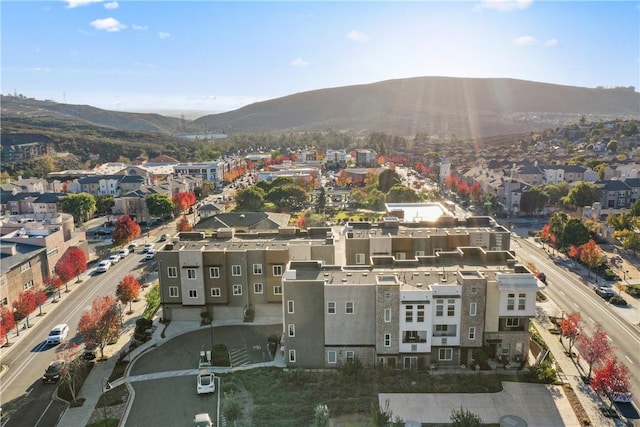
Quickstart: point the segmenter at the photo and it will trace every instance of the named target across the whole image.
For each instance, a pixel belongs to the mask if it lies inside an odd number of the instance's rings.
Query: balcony
[[[402,337],[403,335],[402,344],[417,343],[427,343],[427,331],[404,331]]]

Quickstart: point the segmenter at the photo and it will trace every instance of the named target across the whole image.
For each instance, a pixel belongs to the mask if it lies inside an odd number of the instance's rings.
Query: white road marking
[[[565,293],[563,291],[559,291],[561,295],[562,294],[564,297],[565,295]]]
[[[632,364],[634,364],[634,363],[629,357],[625,355],[624,357]]]

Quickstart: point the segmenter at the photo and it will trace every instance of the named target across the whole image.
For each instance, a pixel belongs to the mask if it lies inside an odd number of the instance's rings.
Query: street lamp
[[[105,393],[112,388],[112,387],[107,378],[103,378],[101,381],[101,396],[103,403],[103,415],[104,423],[105,427],[108,427],[108,423],[106,409],[106,400],[104,396]]]

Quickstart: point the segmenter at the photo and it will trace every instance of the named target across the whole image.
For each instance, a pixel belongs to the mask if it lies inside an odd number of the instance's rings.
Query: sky
[[[1,23],[1,94],[22,94],[31,98],[75,104],[85,104],[110,110],[155,112],[174,111],[224,112],[259,101],[317,89],[371,83],[392,79],[422,76],[490,78],[502,77],[584,87],[640,86],[640,1],[554,1],[514,0],[490,1],[329,1],[315,2],[293,1],[112,1],[108,0],[24,1],[3,0],[0,4]]]

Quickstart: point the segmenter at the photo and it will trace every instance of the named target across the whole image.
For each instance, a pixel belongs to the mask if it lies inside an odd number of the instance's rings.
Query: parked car
[[[119,254],[114,254],[110,256],[108,258],[112,265],[114,265],[119,262],[119,261],[121,258]]]
[[[92,360],[96,359],[96,352],[94,348],[90,347],[85,347],[84,351],[83,349],[82,359],[87,360]]]
[[[147,253],[148,251],[153,250],[154,246],[154,244],[152,243],[146,243],[143,247],[142,251],[143,253]]]
[[[55,345],[59,344],[67,337],[69,330],[69,326],[66,324],[59,324],[55,326],[50,332],[47,338],[46,343],[48,345]]]
[[[596,286],[594,290],[599,296],[608,301],[616,294],[611,289],[603,286]]]
[[[130,253],[129,249],[125,248],[118,250],[118,255],[123,259],[127,257]]]
[[[148,251],[147,252],[145,255],[145,260],[153,260],[155,257],[155,251],[152,249]]]
[[[197,414],[194,416],[193,423],[194,427],[212,427],[213,423],[208,413],[200,413],[202,414]]]
[[[133,242],[129,244],[127,248],[128,249],[130,253],[135,253],[136,250],[138,246],[138,244]]]
[[[108,271],[112,264],[111,260],[107,259],[108,260],[103,260],[98,264],[96,268],[96,272],[101,273]]]
[[[65,364],[65,360],[56,360],[51,362],[47,368],[42,378],[44,383],[57,383],[60,379],[62,370]]]
[[[214,374],[209,372],[203,371],[198,374],[197,379],[197,393],[200,394],[215,393],[215,378]]]

